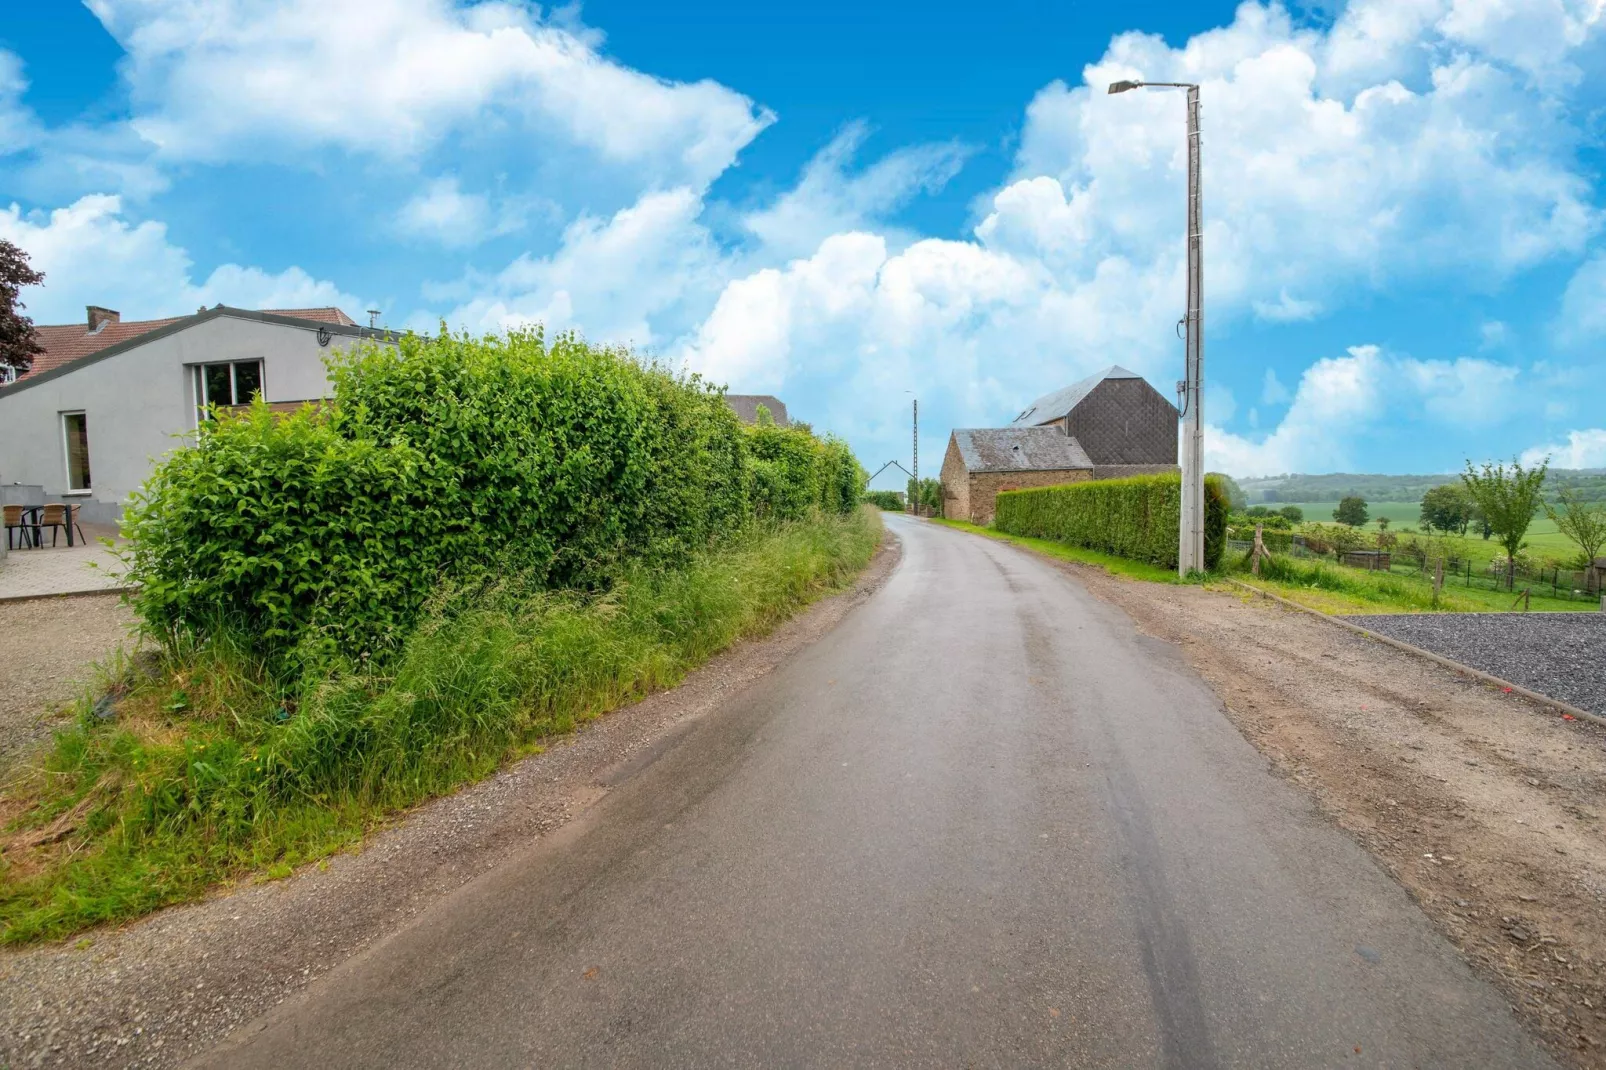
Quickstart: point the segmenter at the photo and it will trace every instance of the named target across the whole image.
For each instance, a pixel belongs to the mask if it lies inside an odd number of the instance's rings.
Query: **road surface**
[[[883,587],[826,637],[650,757],[615,773],[613,790],[580,819],[428,909],[410,927],[347,963],[201,1060],[227,1067],[799,1066],[1082,1067],[1550,1066],[1492,988],[1479,981],[1365,852],[1323,820],[1303,793],[1279,780],[1227,720],[1215,696],[1168,645],[1138,634],[1126,617],[1041,560],[1004,544],[903,517],[889,517],[904,556]]]

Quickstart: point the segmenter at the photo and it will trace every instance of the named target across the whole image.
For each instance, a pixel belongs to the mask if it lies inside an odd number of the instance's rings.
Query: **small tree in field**
[[[1366,525],[1368,518],[1368,510],[1366,501],[1359,496],[1351,495],[1342,499],[1333,514],[1334,519],[1340,523],[1353,527],[1360,527]]]
[[[1506,570],[1509,590],[1514,584],[1515,563],[1518,552],[1525,546],[1524,537],[1533,517],[1543,505],[1542,489],[1548,466],[1548,458],[1536,468],[1526,469],[1515,458],[1509,470],[1503,465],[1484,464],[1480,472],[1469,460],[1462,480],[1489,530],[1506,552]]]
[[[1557,499],[1558,508],[1546,503],[1544,507],[1547,514],[1561,532],[1581,547],[1587,567],[1599,555],[1602,545],[1606,543],[1606,503],[1584,501],[1576,488],[1569,487],[1559,492]]]
[[[1304,519],[1303,510],[1297,506],[1289,505],[1281,508],[1278,512],[1289,521],[1290,524],[1297,525],[1302,523]]]
[[[18,298],[21,286],[41,284],[45,276],[30,266],[28,254],[13,244],[0,238],[0,369],[9,369],[19,374],[30,370],[35,356],[43,352],[43,347],[39,344],[32,320],[21,312],[25,306]],[[0,377],[1,384],[11,376]]]
[[[1424,529],[1464,535],[1473,518],[1475,508],[1463,485],[1458,482],[1434,487],[1425,493],[1421,502],[1420,519]]]

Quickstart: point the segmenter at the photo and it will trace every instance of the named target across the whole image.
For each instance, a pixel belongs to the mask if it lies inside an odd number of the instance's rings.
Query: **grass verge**
[[[851,515],[792,522],[671,571],[630,570],[605,597],[539,590],[512,576],[476,590],[441,591],[397,659],[380,672],[352,666],[298,684],[293,694],[277,690],[263,668],[220,641],[202,649],[173,651],[142,667],[118,661],[104,669],[103,700],[87,702],[43,759],[0,792],[0,941],[13,944],[57,937],[201,896],[222,882],[288,875],[296,866],[351,846],[395,812],[477,780],[577,724],[679,682],[685,674],[737,639],[765,634],[816,597],[845,584],[867,564],[881,538],[881,520],[872,508]]]
[[[1182,583],[1175,571],[1162,568],[1146,562],[1137,561],[1052,540],[1013,535],[964,521],[935,518],[932,522],[948,527],[1015,544],[1055,558],[1098,566],[1113,574],[1153,582]]]
[[[1431,583],[1390,573],[1361,570],[1324,561],[1278,556],[1264,563],[1261,578],[1252,577],[1245,562],[1234,562],[1231,574],[1303,605],[1331,614],[1451,612],[1495,612],[1511,610],[1520,592],[1505,593],[1475,588],[1456,588],[1449,577],[1436,606],[1433,601]],[[1533,611],[1576,611],[1589,608],[1585,603],[1534,595],[1528,606]]]

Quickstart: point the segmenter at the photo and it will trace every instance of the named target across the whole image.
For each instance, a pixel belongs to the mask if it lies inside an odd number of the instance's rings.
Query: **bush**
[[[229,632],[242,648],[284,670],[332,659],[386,658],[397,649],[438,582],[517,574],[544,588],[606,589],[625,564],[675,565],[762,520],[790,520],[817,510],[840,515],[857,507],[865,475],[844,443],[795,428],[744,427],[709,384],[637,360],[627,351],[589,345],[570,335],[549,341],[536,329],[483,338],[406,336],[398,347],[355,346],[330,362],[335,401],[324,414],[307,409],[281,420],[259,403],[242,417],[222,417],[201,427],[196,445],[163,462],[126,512],[128,578],[141,585],[134,604],[149,629],[171,646],[183,635],[199,642]]]
[[[867,491],[864,497],[865,501],[887,511],[904,511],[905,505],[902,497],[897,491]]]
[[[1181,479],[1175,475],[1153,475],[1114,480],[1101,480],[999,493],[993,526],[1010,534],[1057,540],[1166,567],[1177,566]],[[1206,517],[1205,552],[1207,568],[1218,568],[1226,546],[1229,502],[1222,484],[1212,476],[1206,479]]]

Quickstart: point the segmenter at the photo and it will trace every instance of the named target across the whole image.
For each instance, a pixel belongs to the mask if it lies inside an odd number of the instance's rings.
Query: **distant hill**
[[[1237,480],[1249,503],[1337,501],[1349,495],[1357,495],[1371,502],[1419,502],[1425,492],[1435,486],[1458,481],[1460,474],[1404,475],[1334,473],[1330,474],[1295,474]],[[1546,480],[1547,495],[1568,486],[1578,486],[1589,500],[1606,500],[1606,469],[1565,470],[1551,469]]]

